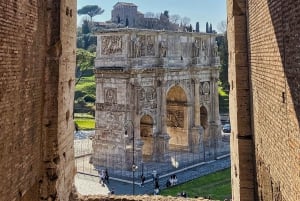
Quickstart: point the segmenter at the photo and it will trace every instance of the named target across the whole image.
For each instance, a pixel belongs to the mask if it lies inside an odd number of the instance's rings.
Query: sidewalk
[[[75,177],[75,185],[79,193],[83,195],[95,195],[97,194],[108,195],[112,189],[116,194],[121,195],[132,195],[134,190],[134,195],[141,194],[153,194],[153,183],[152,179],[146,180],[144,187],[140,187],[140,180],[135,181],[135,186],[132,185],[132,180],[120,180],[116,178],[110,178],[109,184],[107,184],[103,187],[99,182],[99,177],[89,175],[81,174],[77,174]],[[164,175],[160,175],[159,180],[160,189],[164,189],[166,186],[166,182],[170,175],[176,174],[178,179],[178,184],[183,183],[208,174],[230,167],[230,155],[224,155],[226,156],[220,157],[216,160],[204,162],[185,168],[174,171]]]

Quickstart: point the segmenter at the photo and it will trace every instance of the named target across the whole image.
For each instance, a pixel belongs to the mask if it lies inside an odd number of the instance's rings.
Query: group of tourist
[[[173,176],[172,174],[168,180],[167,179],[166,187],[168,187],[176,185],[178,180],[177,181],[177,177],[174,173]]]

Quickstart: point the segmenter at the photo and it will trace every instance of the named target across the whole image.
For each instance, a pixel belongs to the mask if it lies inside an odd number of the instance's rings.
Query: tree
[[[92,18],[97,15],[100,15],[105,11],[97,5],[88,5],[83,7],[77,11],[78,15],[86,15],[90,16],[91,20],[92,23]]]
[[[209,33],[209,25],[207,21],[206,24],[206,33]]]
[[[196,32],[200,32],[199,22],[196,22]]]
[[[219,78],[221,82],[221,86],[226,90],[228,90],[229,86],[228,79],[228,44],[227,37],[227,33],[225,30],[224,36],[219,36],[216,38],[219,49],[219,53],[221,65],[220,74]]]
[[[163,14],[165,17],[169,19],[169,11],[167,10],[165,10]]]
[[[77,48],[81,48],[87,50],[92,45],[97,45],[97,37],[95,35],[91,34],[80,34],[82,35],[78,35],[77,40]]]
[[[90,31],[89,22],[86,20],[84,20],[82,26],[82,34],[86,34],[90,33]]]
[[[191,21],[190,18],[187,17],[183,17],[181,21],[182,25],[182,26],[186,27],[190,22]]]
[[[92,53],[86,50],[82,49],[77,49],[76,54],[76,79],[77,79],[75,84],[76,86],[84,75],[85,77],[85,75],[89,69],[93,69],[94,65],[94,60],[96,56],[96,52]]]
[[[179,21],[181,17],[179,16],[181,15],[175,14],[173,15],[171,15],[170,18],[170,22],[173,22],[171,23],[177,24]]]
[[[193,32],[193,28],[191,24],[190,24],[189,28],[189,32]]]
[[[144,15],[145,18],[155,18],[155,14],[152,12],[146,12]]]
[[[226,20],[225,22],[224,20],[220,22],[217,26],[218,31],[221,33],[225,33],[227,29],[227,25]]]

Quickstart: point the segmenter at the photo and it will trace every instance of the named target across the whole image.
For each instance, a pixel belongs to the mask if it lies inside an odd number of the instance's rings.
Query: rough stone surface
[[[284,0],[273,1],[269,0],[229,0],[228,5],[228,28],[230,59],[229,81],[231,86],[230,97],[230,114],[232,126],[231,140],[233,200],[251,200],[296,201],[300,199],[299,156],[300,145],[299,138],[299,89],[300,66],[299,59],[299,39],[300,27],[299,23],[300,11],[300,1]]]
[[[227,1],[228,19],[228,32],[229,64],[229,73],[230,95],[229,93],[230,101],[230,118],[232,131],[231,134],[231,156],[232,164],[231,168],[232,180],[232,196],[233,200],[254,200],[254,171],[253,148],[251,125],[250,96],[249,73],[249,66],[247,58],[248,50],[247,42],[246,15],[245,1],[240,1],[234,0],[232,1]]]
[[[68,200],[73,180],[74,170],[73,135],[72,108],[74,85],[75,47],[76,19],[76,3],[63,1],[41,1],[31,0],[29,1],[0,1],[0,108],[1,112],[0,121],[1,134],[0,139],[0,194],[1,200],[21,200],[25,201],[42,200]]]

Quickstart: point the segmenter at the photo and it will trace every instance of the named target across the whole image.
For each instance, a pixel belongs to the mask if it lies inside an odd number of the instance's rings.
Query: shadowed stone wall
[[[228,22],[228,38],[229,60],[229,66],[230,100],[230,118],[232,130],[231,135],[231,159],[232,163],[231,167],[232,183],[232,194],[233,200],[254,200],[254,176],[253,143],[251,127],[250,95],[249,74],[249,66],[247,58],[248,51],[247,40],[247,35],[246,0],[227,0]]]
[[[299,38],[300,28],[300,0],[282,0],[276,1],[266,0],[262,1],[248,0],[249,12],[249,60],[251,67],[251,78],[253,106],[253,125],[255,146],[256,164],[257,193],[259,200],[290,201],[298,201],[300,198],[300,179],[299,168],[300,160],[299,156],[300,144],[299,128],[300,106],[300,42]],[[260,13],[264,13],[263,17]]]
[[[233,200],[251,200],[296,201],[300,199],[299,158],[300,141],[299,136],[299,124],[300,106],[299,98],[300,84],[299,40],[300,26],[299,22],[300,12],[300,1],[284,0],[273,1],[269,0],[228,0],[228,28],[230,64],[229,74],[230,90],[230,116],[232,125],[231,142]]]
[[[0,121],[1,134],[0,139],[0,197],[4,200],[20,200],[24,201],[47,200],[68,200],[75,172],[73,146],[73,123],[72,119],[74,82],[75,50],[76,16],[76,4],[72,1],[42,1],[30,0],[28,1],[0,1],[0,106],[1,110]]]

